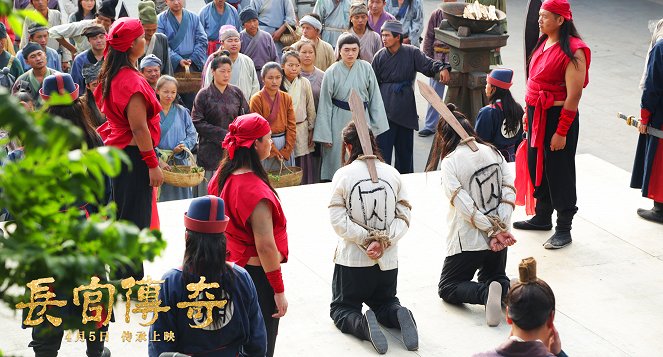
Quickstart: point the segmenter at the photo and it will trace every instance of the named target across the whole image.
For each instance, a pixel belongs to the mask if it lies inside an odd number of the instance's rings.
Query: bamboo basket
[[[302,36],[301,33],[300,29],[297,27],[294,28],[291,26],[286,22],[285,24],[287,29],[287,31],[281,36],[279,41],[283,44],[284,47],[288,47],[293,45],[295,43],[300,40]]]
[[[301,184],[303,173],[301,168],[296,166],[287,166],[281,161],[281,168],[278,170],[268,171],[268,178],[272,187],[277,188],[289,187],[293,186],[297,186]],[[284,174],[284,168],[286,172]]]
[[[182,94],[197,93],[201,89],[202,85],[202,73],[198,72],[190,72],[190,67],[185,65],[185,72],[180,72],[174,73],[174,77],[178,80],[178,93]]]
[[[186,151],[191,161],[192,165],[171,165],[171,171],[163,170],[164,179],[164,183],[177,187],[194,187],[201,183],[204,179],[205,170],[195,165],[195,159],[189,148],[183,149]],[[172,153],[167,157],[166,164],[174,159],[174,153]],[[191,172],[193,169],[197,169],[196,172]]]

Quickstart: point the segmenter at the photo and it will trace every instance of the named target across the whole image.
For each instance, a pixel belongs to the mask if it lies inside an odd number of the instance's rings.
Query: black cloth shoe
[[[535,216],[530,219],[523,221],[518,221],[513,223],[513,227],[516,229],[524,230],[547,231],[551,230],[553,228],[552,226],[551,219],[546,220],[542,219]]]
[[[659,223],[663,223],[663,202],[658,202],[654,201],[654,206],[651,210],[641,209],[637,209],[637,214],[644,219],[652,222]]]
[[[414,351],[418,350],[418,333],[417,328],[415,322],[411,313],[408,309],[404,307],[400,307],[397,311],[397,316],[401,331],[404,344],[408,351]]]
[[[560,249],[566,247],[572,243],[572,239],[570,231],[556,231],[543,245],[545,249]]]
[[[423,137],[427,137],[432,135],[436,132],[434,132],[428,129],[423,129],[418,132],[418,136]]]
[[[385,354],[388,349],[388,343],[386,338],[379,326],[375,313],[369,309],[364,315],[366,322],[368,333],[369,340],[372,344],[376,351],[380,354]]]

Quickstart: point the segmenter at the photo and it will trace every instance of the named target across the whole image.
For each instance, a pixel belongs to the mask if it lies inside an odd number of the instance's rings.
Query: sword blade
[[[459,135],[463,139],[467,139],[469,136],[460,123],[442,100],[437,94],[433,88],[420,80],[417,80],[419,89],[422,95],[441,116]],[[467,143],[472,151],[478,151],[478,147],[474,141],[468,141]]]
[[[617,115],[618,118],[625,120],[627,125],[632,126],[637,128],[638,124],[640,123],[640,119],[638,119],[634,116],[627,116],[620,112],[618,112]],[[663,130],[658,129],[651,126],[648,126],[647,131],[647,135],[650,135],[656,137],[660,139],[663,139]]]
[[[371,143],[368,125],[365,116],[365,110],[363,102],[356,91],[352,88],[348,102],[352,113],[352,119],[355,125],[364,155],[373,155],[373,151]],[[368,168],[369,174],[373,183],[377,183],[378,181],[377,171],[374,159],[365,159]]]

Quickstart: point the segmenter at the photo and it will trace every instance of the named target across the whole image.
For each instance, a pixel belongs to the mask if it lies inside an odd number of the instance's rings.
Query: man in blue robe
[[[220,45],[219,38],[219,31],[222,25],[232,25],[239,31],[241,30],[241,26],[237,10],[232,6],[226,3],[226,0],[215,0],[202,8],[199,13],[200,20],[206,33],[208,42],[207,53],[209,55],[218,49]]]
[[[643,93],[641,99],[641,120],[638,126],[641,134],[639,138],[635,157],[630,186],[642,190],[642,196],[653,200],[653,209],[638,209],[637,214],[642,218],[649,221],[663,224],[663,139],[647,134],[650,129],[663,130],[663,103],[662,99],[663,85],[663,40],[658,39],[654,42],[649,54],[642,84]],[[653,35],[663,37],[663,33],[659,22],[658,31],[662,33]]]
[[[83,34],[89,41],[91,48],[80,53],[76,56],[73,62],[71,76],[75,83],[79,84],[79,88],[84,88],[86,83],[83,74],[83,69],[86,65],[95,64],[100,61],[103,61],[103,54],[106,44],[106,30],[101,26],[97,25],[93,25],[84,30]]]
[[[414,142],[413,131],[418,129],[418,118],[413,85],[417,72],[433,78],[438,72],[443,83],[448,81],[450,73],[450,65],[427,57],[420,49],[411,45],[403,44],[403,27],[399,20],[388,20],[383,25],[381,31],[384,47],[377,52],[372,62],[372,66],[379,84],[390,128],[387,132],[380,134],[377,138],[385,162],[390,164],[392,159],[392,151],[395,155],[394,167],[402,174],[413,173],[413,146]]]
[[[168,10],[158,15],[157,26],[157,32],[165,34],[168,38],[169,48],[171,63],[175,72],[183,71],[188,66],[192,72],[201,72],[206,59],[207,37],[199,18],[197,15],[183,8],[182,0],[167,0]]]
[[[280,41],[281,36],[287,31],[286,23],[290,25],[294,30],[297,24],[293,3],[291,0],[251,0],[251,6],[258,14],[258,18],[260,29],[270,34],[279,52],[283,49],[283,45]]]

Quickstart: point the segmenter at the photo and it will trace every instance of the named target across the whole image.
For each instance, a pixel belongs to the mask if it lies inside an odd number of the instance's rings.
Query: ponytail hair
[[[434,138],[431,156],[425,171],[427,172],[436,170],[441,159],[442,159],[455,150],[461,142],[461,136],[442,118],[440,118]],[[463,114],[456,110],[458,108],[452,103],[448,103],[447,107],[453,114],[470,137],[473,137],[475,142],[488,146],[497,152],[497,149],[492,145],[483,141],[476,133],[474,128]]]

